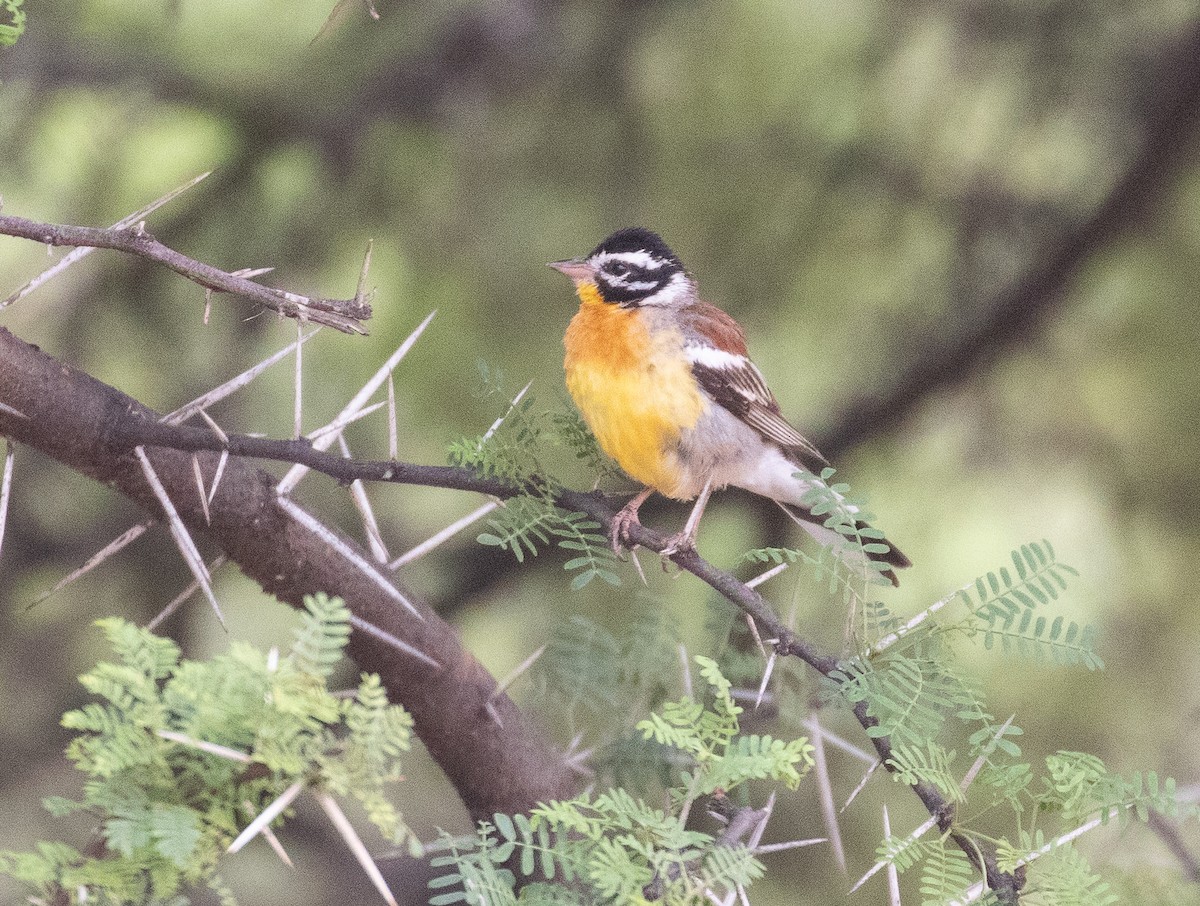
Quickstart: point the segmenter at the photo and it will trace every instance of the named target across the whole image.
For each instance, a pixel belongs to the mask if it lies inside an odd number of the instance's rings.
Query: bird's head
[[[621,230],[609,236],[586,257],[553,262],[548,265],[571,278],[582,294],[585,287],[594,287],[602,302],[626,308],[650,307],[680,307],[695,299],[695,284],[676,255],[657,234],[647,229],[635,227]]]

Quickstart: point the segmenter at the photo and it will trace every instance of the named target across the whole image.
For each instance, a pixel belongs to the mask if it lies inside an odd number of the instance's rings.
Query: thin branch
[[[108,441],[118,452],[141,445],[167,447],[182,451],[209,450],[297,463],[343,481],[374,480],[474,491],[502,498],[512,497],[525,490],[494,479],[483,478],[466,468],[418,465],[391,461],[357,461],[318,451],[303,441],[284,441],[230,434],[223,443],[207,430],[165,425],[150,419],[124,418],[109,428]],[[767,637],[774,640],[776,654],[796,656],[826,676],[837,668],[838,657],[820,651],[814,644],[790,630],[759,593],[732,575],[709,564],[694,549],[680,551],[669,557],[677,566],[701,579],[754,619]],[[1015,876],[997,870],[994,846],[984,845],[952,829],[954,807],[934,785],[920,781],[912,787],[939,826],[959,845],[978,868],[985,872],[990,885],[1005,902],[1014,902],[1022,881]],[[563,490],[555,492],[557,504],[570,511],[586,513],[604,526],[610,525],[615,512],[600,494]],[[660,553],[668,542],[663,535],[636,524],[629,529],[629,542]],[[886,736],[870,738],[881,762],[891,771],[891,740]],[[876,719],[868,715],[866,702],[859,702],[852,711],[864,729],[877,725]],[[318,522],[297,508],[293,515],[317,531]],[[374,573],[364,557],[358,568]],[[291,510],[294,506],[281,497],[280,504]]]
[[[1083,264],[1109,243],[1130,232],[1170,187],[1179,157],[1187,151],[1200,109],[1200,28],[1194,28],[1143,76],[1147,99],[1144,138],[1137,153],[1091,215],[1073,228],[1066,229],[1020,277],[998,291],[979,317],[963,321],[961,326],[933,345],[923,342],[909,367],[900,369],[894,382],[882,392],[849,403],[826,431],[815,438],[821,450],[834,462],[844,450],[868,436],[877,436],[893,428],[933,393],[961,383],[1023,338],[1064,299],[1066,289]]]
[[[31,293],[94,251],[95,247],[79,247],[65,255],[52,266],[31,280],[0,302],[0,311],[8,307]],[[212,171],[206,171],[172,190],[144,207],[130,214],[113,224],[109,229],[119,229],[132,226],[142,220],[151,213],[169,202],[208,177]]]
[[[1168,819],[1158,812],[1150,810],[1147,820],[1147,824],[1179,862],[1186,878],[1193,883],[1200,883],[1200,861],[1183,839],[1176,822]]]
[[[336,300],[305,296],[261,285],[182,254],[164,245],[138,225],[120,228],[98,228],[42,223],[19,217],[0,214],[0,234],[23,238],[49,245],[114,249],[159,263],[207,289],[241,296],[290,318],[331,327],[346,333],[366,334],[362,322],[371,316],[370,306],[353,300]]]

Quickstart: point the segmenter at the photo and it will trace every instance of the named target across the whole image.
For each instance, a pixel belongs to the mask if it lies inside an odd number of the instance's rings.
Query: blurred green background
[[[696,275],[706,297],[738,318],[788,417],[819,445],[829,439],[842,477],[869,496],[880,523],[916,564],[888,605],[906,615],[999,564],[1021,542],[1046,537],[1082,575],[1068,596],[1071,619],[1098,624],[1105,673],[1022,665],[980,651],[973,665],[998,716],[1016,712],[1030,757],[1065,748],[1093,751],[1117,771],[1156,770],[1190,784],[1199,777],[1195,565],[1200,559],[1200,481],[1193,438],[1200,421],[1200,177],[1192,115],[1200,9],[1192,2],[672,2],[513,0],[485,4],[378,2],[379,21],[351,3],[318,41],[331,0],[130,0],[28,5],[28,33],[0,53],[0,187],[5,213],[56,222],[106,226],[206,169],[214,175],[149,219],[149,230],[172,247],[222,268],[274,266],[266,282],[305,293],[351,296],[367,239],[376,240],[369,284],[377,289],[369,338],[323,333],[306,346],[306,428],[324,423],[433,308],[439,313],[397,374],[402,459],[441,464],[449,440],[484,432],[506,401],[482,393],[478,361],[503,372],[511,393],[530,381],[541,406],[564,407],[560,337],[575,307],[569,285],[543,263],[583,253],[616,227],[640,224],[660,231]],[[57,716],[84,700],[74,678],[105,653],[91,620],[112,612],[145,622],[190,581],[165,532],[153,532],[92,575],[31,610],[25,605],[141,516],[117,495],[21,448],[0,572],[0,850],[74,832],[41,812],[40,797],[75,789]],[[202,290],[165,270],[103,250],[0,315],[0,325],[160,410],[172,409],[292,341],[296,329],[235,299],[217,298],[206,326]],[[570,594],[557,551],[517,570],[508,555],[475,544],[473,528],[403,573],[406,583],[452,617],[481,661],[503,676],[574,614],[617,628],[639,607],[636,582]],[[255,846],[221,869],[245,903],[371,902],[374,896],[320,817],[307,814],[287,835],[295,873]],[[883,903],[879,881],[853,897],[824,847],[771,857],[753,903]],[[777,513],[734,491],[715,502],[701,532],[700,551],[722,566],[752,547],[799,542]],[[480,504],[459,492],[391,487],[370,490],[394,556]],[[880,776],[846,818],[851,876],[870,867],[884,799],[900,832],[924,820],[917,800]],[[226,428],[284,436],[291,428],[291,365],[286,363],[214,412]],[[429,761],[413,756],[400,806],[425,839],[467,826],[460,803]],[[233,637],[286,643],[292,614],[227,568],[218,582]],[[1096,862],[1170,878],[1179,866],[1152,832],[1096,831],[1083,847]],[[766,587],[781,609],[796,603],[800,630],[836,650],[845,615],[808,585],[784,578]],[[700,645],[709,594],[694,579],[654,576],[651,589],[690,644]],[[229,638],[195,601],[164,627],[196,656],[225,649]],[[1,296],[60,256],[24,240],[0,239]],[[822,834],[811,784],[787,797],[767,839]],[[359,535],[344,494],[309,478],[306,500]],[[916,368],[934,376],[909,398],[897,393],[888,418],[847,419],[901,389]],[[961,344],[1004,301],[1029,324]],[[422,868],[401,861],[390,868],[403,902],[422,902]],[[859,780],[858,764],[831,755],[836,793],[844,798]],[[356,454],[387,450],[378,421],[350,435]],[[1131,176],[1137,191],[1091,234],[1087,225]],[[644,510],[647,523],[674,528],[687,511],[667,503]],[[856,726],[831,715],[835,728],[862,743]]]

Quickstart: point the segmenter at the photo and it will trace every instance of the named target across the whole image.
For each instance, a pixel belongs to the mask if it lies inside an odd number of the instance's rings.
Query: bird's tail
[[[896,587],[899,583],[895,570],[912,566],[911,561],[898,549],[885,539],[868,538],[862,540],[871,545],[886,545],[887,552],[865,551],[850,538],[824,525],[828,515],[817,516],[802,505],[778,502],[779,506],[820,544],[824,546],[832,545],[836,554],[850,559],[863,557],[876,563],[886,564],[888,568],[879,570],[879,574],[886,578]],[[867,522],[855,520],[854,526],[857,531],[870,527]]]

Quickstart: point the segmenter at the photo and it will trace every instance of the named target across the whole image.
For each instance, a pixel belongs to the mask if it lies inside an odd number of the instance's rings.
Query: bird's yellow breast
[[[644,313],[603,302],[594,286],[583,284],[578,290],[582,305],[567,329],[565,369],[568,389],[603,450],[633,478],[669,496],[680,496],[681,468],[677,452],[681,432],[694,426],[706,406],[683,352],[682,336],[674,329],[649,330]]]

